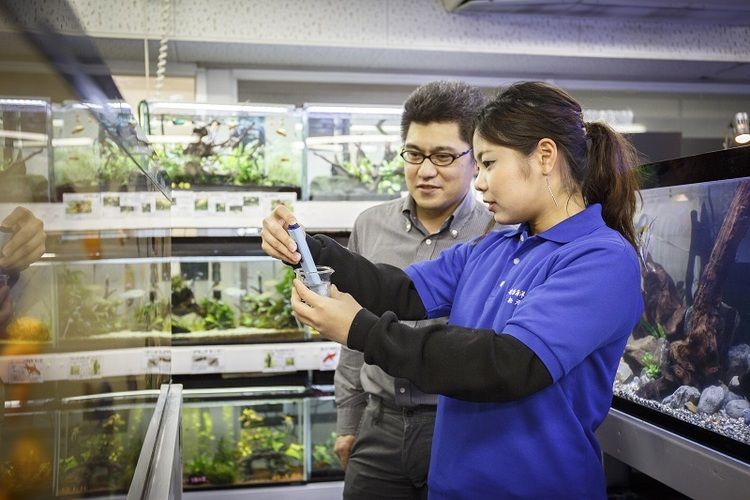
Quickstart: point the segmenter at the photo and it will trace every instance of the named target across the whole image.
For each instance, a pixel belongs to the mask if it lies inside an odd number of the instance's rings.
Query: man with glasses
[[[349,248],[374,262],[388,264],[404,268],[412,262],[436,258],[444,248],[475,238],[494,225],[492,214],[475,198],[471,183],[478,170],[471,151],[474,118],[487,99],[478,88],[459,82],[431,82],[416,89],[405,102],[401,122],[405,176],[409,196],[369,208],[356,219],[349,241]],[[344,494],[345,499],[427,499],[427,476],[437,400],[436,395],[423,393],[406,379],[394,379],[376,366],[364,363],[362,353],[343,348],[335,376],[337,415],[337,436],[335,449],[346,471]],[[409,322],[421,326],[442,320]]]

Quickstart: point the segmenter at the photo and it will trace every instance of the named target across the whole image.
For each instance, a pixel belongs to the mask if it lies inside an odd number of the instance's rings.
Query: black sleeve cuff
[[[379,317],[363,307],[355,316],[350,328],[347,340],[347,347],[359,351],[364,352],[368,333],[378,321]]]

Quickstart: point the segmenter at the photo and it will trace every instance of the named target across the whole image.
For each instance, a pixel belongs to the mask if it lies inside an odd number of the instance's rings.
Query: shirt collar
[[[604,221],[601,214],[602,210],[601,204],[592,204],[582,211],[562,221],[551,228],[543,232],[538,234],[538,237],[551,241],[563,244],[570,242],[588,234],[605,225]],[[524,230],[528,230],[527,224],[523,224]]]
[[[441,231],[452,228],[455,229],[451,233],[455,239],[458,235],[458,230],[472,217],[475,205],[477,201],[474,196],[472,191],[468,191],[461,203],[456,208],[453,213],[449,216],[439,230]],[[410,230],[412,219],[416,220],[416,202],[410,194],[406,195],[402,203],[402,212],[409,222],[407,226],[407,231]]]

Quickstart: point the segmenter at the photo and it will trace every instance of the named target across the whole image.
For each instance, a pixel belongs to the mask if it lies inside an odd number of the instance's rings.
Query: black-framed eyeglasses
[[[421,165],[425,159],[429,159],[434,166],[448,166],[454,163],[457,159],[462,157],[471,152],[471,147],[465,151],[457,155],[446,152],[438,152],[426,155],[418,151],[402,149],[400,155],[406,163],[417,165]]]

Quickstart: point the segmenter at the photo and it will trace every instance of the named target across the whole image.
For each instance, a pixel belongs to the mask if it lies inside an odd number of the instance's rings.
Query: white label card
[[[328,371],[335,370],[339,360],[340,354],[340,347],[337,343],[332,345],[321,347],[319,357],[320,362],[319,365],[319,370],[324,371]]]
[[[224,355],[222,349],[208,348],[201,349],[193,349],[191,357],[191,373],[214,373],[221,372],[224,367]]]
[[[146,350],[145,359],[145,365],[144,369],[145,373],[171,374],[172,351],[168,348],[152,348]]]
[[[100,378],[102,377],[102,363],[99,356],[71,356],[68,360],[68,378],[74,380]]]
[[[8,365],[8,377],[9,383],[41,383],[44,381],[43,372],[43,358],[26,358],[24,359],[10,361]]]
[[[263,372],[278,372],[297,371],[295,353],[294,349],[275,349],[266,351],[263,358]]]

